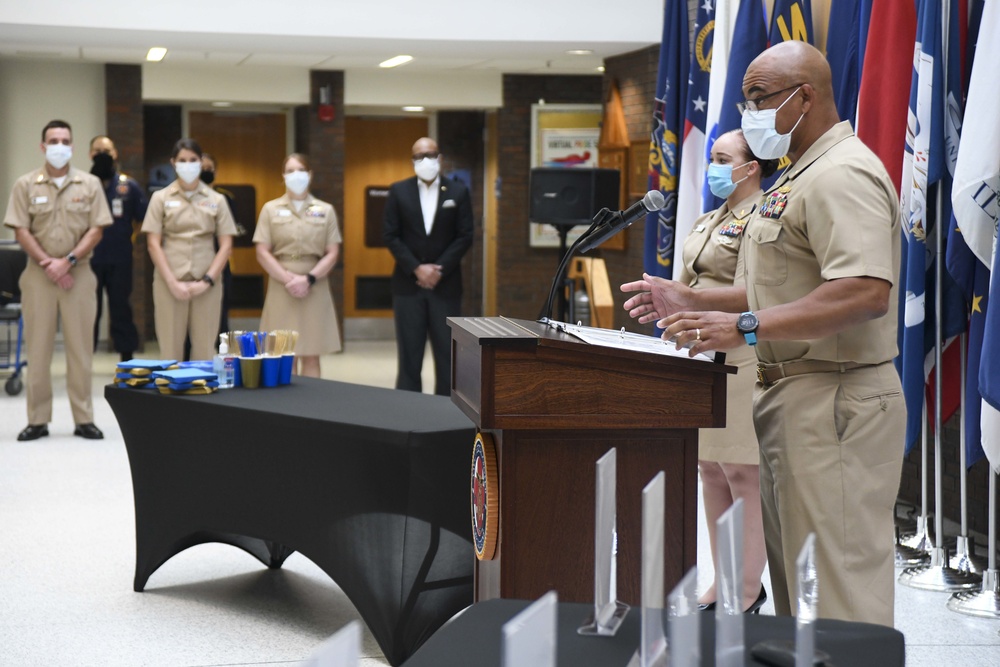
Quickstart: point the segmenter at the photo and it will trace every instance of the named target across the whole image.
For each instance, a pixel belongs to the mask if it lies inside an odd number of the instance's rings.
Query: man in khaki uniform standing
[[[20,177],[14,184],[3,224],[14,228],[17,240],[30,259],[19,281],[26,341],[28,426],[17,436],[22,442],[49,435],[47,425],[52,415],[51,364],[58,320],[62,326],[67,362],[67,388],[75,424],[74,435],[90,439],[102,439],[104,434],[93,424],[92,388],[93,326],[96,314],[96,278],[89,265],[89,255],[112,220],[100,180],[93,175],[69,167],[72,154],[72,130],[65,121],[53,120],[43,128],[41,150],[46,156],[45,166]]]
[[[698,292],[673,282],[651,277],[621,286],[624,292],[642,291],[624,305],[641,323],[659,320],[667,335],[677,335],[679,345],[694,343],[690,353],[755,345],[759,362],[754,398],[754,420],[760,446],[761,501],[776,613],[794,614],[797,594],[795,560],[809,532],[817,533],[816,555],[819,584],[819,616],[892,625],[894,595],[893,506],[900,478],[904,445],[905,410],[898,376],[890,361],[896,356],[897,280],[900,257],[900,224],[897,192],[880,161],[837,116],[829,67],[821,53],[807,43],[788,41],[771,47],[750,64],[743,81],[743,131],[754,154],[767,158],[787,155],[792,163],[762,199],[744,234],[745,285]]]

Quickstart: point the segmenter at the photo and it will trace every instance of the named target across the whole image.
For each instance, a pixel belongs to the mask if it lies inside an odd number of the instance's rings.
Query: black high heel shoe
[[[767,594],[763,585],[761,585],[760,594],[754,602],[744,613],[751,614],[759,614],[761,607],[767,602]]]

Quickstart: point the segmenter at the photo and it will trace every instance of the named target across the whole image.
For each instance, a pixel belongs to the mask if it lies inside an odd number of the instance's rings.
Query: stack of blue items
[[[155,389],[152,374],[157,371],[164,371],[178,368],[177,361],[172,360],[132,359],[132,360],[120,362],[117,367],[114,379],[116,386],[126,388],[138,388]]]
[[[187,395],[208,394],[215,392],[219,386],[217,373],[190,367],[156,371],[151,374],[156,387],[163,394],[183,394]]]

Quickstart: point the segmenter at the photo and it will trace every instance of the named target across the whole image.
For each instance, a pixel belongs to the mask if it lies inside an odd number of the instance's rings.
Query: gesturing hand
[[[678,282],[657,277],[644,273],[642,280],[622,284],[620,288],[623,293],[640,292],[623,303],[623,307],[629,312],[629,316],[644,324],[661,319],[678,312],[691,309],[693,289]]]

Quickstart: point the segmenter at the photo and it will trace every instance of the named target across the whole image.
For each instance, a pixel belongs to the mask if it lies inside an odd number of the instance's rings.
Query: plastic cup
[[[260,385],[262,361],[261,357],[240,357],[241,376],[242,386],[249,389],[258,388]]]
[[[242,381],[241,364],[238,357],[235,364],[234,362],[234,377],[233,388],[242,387]]]
[[[294,366],[295,354],[285,354],[280,357],[280,367],[278,385],[287,385],[291,383],[291,379]]]
[[[274,387],[278,386],[281,361],[280,356],[266,356],[261,359],[261,377],[260,384],[264,387]]]

